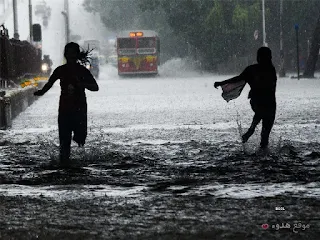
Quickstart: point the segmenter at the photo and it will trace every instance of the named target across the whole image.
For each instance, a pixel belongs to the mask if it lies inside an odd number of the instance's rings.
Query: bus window
[[[155,46],[155,39],[153,38],[139,38],[138,41],[138,48],[154,48]]]
[[[135,48],[136,46],[136,40],[132,38],[120,38],[122,39],[118,39],[118,47],[119,49],[128,48]]]

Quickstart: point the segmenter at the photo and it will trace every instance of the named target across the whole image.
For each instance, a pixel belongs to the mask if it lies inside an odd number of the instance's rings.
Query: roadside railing
[[[18,85],[20,84],[20,79],[27,74],[34,75],[38,75],[41,71],[41,62],[42,56],[41,50],[36,48],[32,44],[27,41],[22,41],[14,39],[9,39],[8,30],[2,24],[0,27],[0,84],[1,88],[5,88],[9,86],[11,81]]]

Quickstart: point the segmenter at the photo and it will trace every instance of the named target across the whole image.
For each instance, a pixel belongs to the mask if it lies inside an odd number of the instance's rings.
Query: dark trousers
[[[247,140],[253,133],[256,127],[260,122],[262,120],[261,141],[259,146],[263,148],[268,146],[269,140],[269,136],[274,123],[276,111],[276,104],[274,103],[266,105],[267,104],[262,104],[256,103],[251,100],[250,102],[252,109],[255,113],[250,127],[245,135],[246,135]]]
[[[59,134],[60,148],[60,161],[69,160],[70,156],[70,151],[72,136],[73,131],[73,140],[80,146],[84,145],[87,134],[87,109],[85,108],[75,110],[66,112],[59,112],[58,121]]]

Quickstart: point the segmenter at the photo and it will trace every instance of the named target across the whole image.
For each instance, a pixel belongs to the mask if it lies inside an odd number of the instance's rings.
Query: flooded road
[[[230,76],[216,76],[188,71],[182,68],[181,60],[175,60],[162,67],[160,76],[155,78],[119,78],[115,69],[106,65],[98,82],[100,92],[87,92],[89,121],[88,141],[83,149],[72,143],[72,163],[69,169],[61,169],[58,165],[58,146],[57,113],[60,88],[58,84],[14,120],[12,129],[0,132],[0,239],[229,239],[318,239],[319,234],[320,164],[320,79],[308,80],[279,79],[277,94],[278,110],[275,125],[271,135],[270,153],[266,155],[258,151],[261,125],[246,145],[241,144],[240,133],[248,127],[253,115],[247,99],[248,87],[235,102],[226,103],[220,95],[222,90],[213,88],[214,81],[225,79]],[[169,71],[175,63],[175,71]]]

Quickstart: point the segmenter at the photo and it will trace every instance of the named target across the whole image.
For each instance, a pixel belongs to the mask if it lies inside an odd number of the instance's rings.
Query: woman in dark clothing
[[[258,49],[257,56],[257,64],[251,65],[246,68],[240,75],[230,79],[223,81],[219,82],[215,82],[214,87],[221,86],[225,84],[238,82],[243,81],[247,82],[250,86],[250,90],[248,98],[250,98],[250,102],[252,109],[255,113],[250,127],[246,133],[242,137],[242,142],[247,142],[254,132],[255,129],[262,119],[262,123],[261,140],[260,147],[264,148],[268,146],[269,138],[270,133],[274,123],[276,111],[276,99],[275,95],[276,89],[277,78],[275,69],[272,63],[272,57],[271,50],[267,47],[262,47]]]
[[[35,91],[34,96],[42,96],[52,87],[56,80],[60,79],[61,92],[59,106],[58,122],[60,147],[60,160],[63,164],[68,161],[70,157],[70,149],[72,134],[73,131],[73,140],[80,146],[84,146],[87,133],[87,104],[86,100],[85,89],[92,91],[98,91],[99,88],[94,78],[88,69],[85,68],[81,63],[88,61],[88,52],[80,52],[79,44],[71,42],[65,46],[64,53],[67,63],[56,68],[48,81],[41,90]]]

